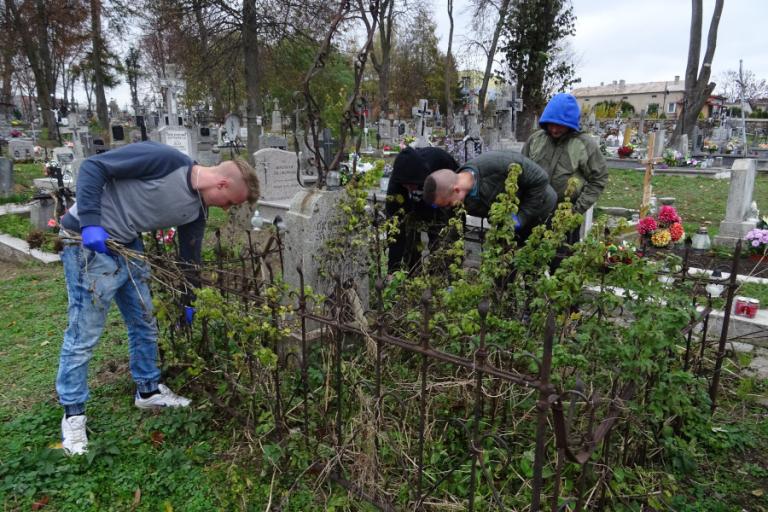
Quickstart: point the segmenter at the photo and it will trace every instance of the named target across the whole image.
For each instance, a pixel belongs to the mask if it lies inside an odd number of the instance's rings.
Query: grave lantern
[[[723,293],[725,286],[717,282],[711,282],[704,287],[711,298],[717,298]],[[714,270],[711,275],[711,278],[716,279],[721,279],[722,277],[720,270]]]
[[[697,250],[709,250],[711,247],[711,240],[708,234],[707,226],[700,226],[696,233],[692,234],[692,249]]]

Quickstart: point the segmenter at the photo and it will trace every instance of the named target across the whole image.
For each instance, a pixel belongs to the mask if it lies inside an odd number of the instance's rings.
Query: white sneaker
[[[146,399],[141,397],[137,392],[135,399],[135,407],[142,409],[153,409],[167,407],[188,407],[192,403],[190,399],[178,395],[171,391],[168,387],[163,384],[159,384],[158,388],[159,392]]]
[[[61,422],[62,438],[62,445],[64,450],[67,455],[83,455],[87,450],[88,440],[86,430],[86,415],[76,415],[69,418],[64,415]]]

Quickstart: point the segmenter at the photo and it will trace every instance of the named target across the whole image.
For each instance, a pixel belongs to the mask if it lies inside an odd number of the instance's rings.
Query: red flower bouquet
[[[681,219],[676,210],[673,206],[663,205],[656,216],[647,216],[640,220],[637,226],[637,230],[641,237],[650,242],[653,246],[663,248],[682,239],[685,235],[684,229],[681,223]]]
[[[625,145],[618,148],[617,153],[620,158],[626,158],[630,157],[633,153],[635,148],[630,145]]]

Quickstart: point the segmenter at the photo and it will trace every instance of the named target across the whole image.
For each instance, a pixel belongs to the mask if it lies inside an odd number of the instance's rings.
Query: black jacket
[[[388,218],[398,214],[400,221],[399,232],[389,246],[388,257],[388,269],[390,273],[404,266],[410,268],[418,259],[418,230],[415,223],[427,224],[433,226],[428,231],[431,239],[447,221],[448,213],[425,204],[421,199],[421,193],[425,179],[432,172],[442,169],[456,170],[459,166],[455,159],[444,150],[436,147],[414,148],[407,147],[398,154],[393,165],[393,172],[389,180],[385,210]],[[416,193],[410,193],[404,184],[415,184],[417,189]]]

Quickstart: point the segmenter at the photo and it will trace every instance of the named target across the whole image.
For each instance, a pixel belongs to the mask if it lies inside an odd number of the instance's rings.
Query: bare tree
[[[108,113],[108,109],[105,94],[105,52],[101,24],[102,5],[101,0],[90,0],[91,20],[92,50],[91,54],[93,73],[93,80],[97,117],[102,128],[107,128],[109,124]]]
[[[365,0],[341,0],[332,18],[322,43],[315,57],[315,61],[305,77],[303,89],[308,128],[307,132],[311,134],[318,172],[318,181],[317,186],[321,188],[325,186],[328,171],[337,168],[343,154],[347,137],[353,134],[355,120],[359,117],[357,110],[359,106],[360,91],[367,61],[372,49],[381,7],[379,0],[370,0],[366,8]],[[354,60],[354,87],[348,95],[340,128],[339,148],[331,161],[326,161],[320,150],[319,136],[317,129],[322,120],[318,103],[311,90],[311,82],[318,74],[331,52],[334,38],[340,31],[341,26],[353,8],[352,1],[357,16],[365,25],[366,37]],[[359,151],[360,139],[358,139],[355,151]]]
[[[692,0],[692,13],[690,29],[689,47],[685,83],[685,94],[681,111],[671,138],[671,144],[678,144],[681,134],[686,134],[691,137],[700,111],[714,89],[716,84],[709,81],[711,73],[712,63],[717,41],[717,33],[722,12],[724,0],[716,0],[708,32],[706,50],[700,66],[702,39],[702,0]]]
[[[51,8],[44,0],[37,0],[33,3],[29,2],[19,3],[14,0],[6,0],[9,14],[11,15],[13,26],[21,28],[15,32],[19,37],[33,75],[38,97],[38,105],[42,112],[43,126],[47,128],[55,127],[55,123],[52,111],[52,96],[55,91],[55,78],[51,53],[51,47],[49,39]]]
[[[481,86],[478,96],[478,104],[482,113],[484,109],[488,87],[493,71],[493,66],[497,51],[498,45],[512,2],[511,0],[472,0],[472,30],[481,35],[481,39],[471,41],[470,46],[480,47],[486,56],[486,62]],[[493,27],[492,33],[488,34],[488,28]]]
[[[394,41],[393,40],[395,18],[394,15],[394,5],[396,0],[381,0],[378,18],[377,22],[378,26],[378,37],[379,49],[381,56],[379,57],[375,51],[370,52],[371,62],[378,76],[379,96],[379,107],[380,115],[386,115],[389,110],[389,94],[391,62],[391,55]]]
[[[720,74],[718,78],[717,84],[717,92],[725,97],[730,101],[737,101],[741,96],[743,88],[744,94],[744,99],[748,101],[760,98],[768,97],[768,80],[764,79],[758,79],[754,72],[750,70],[743,70],[741,77],[738,70],[732,70],[730,69]]]

